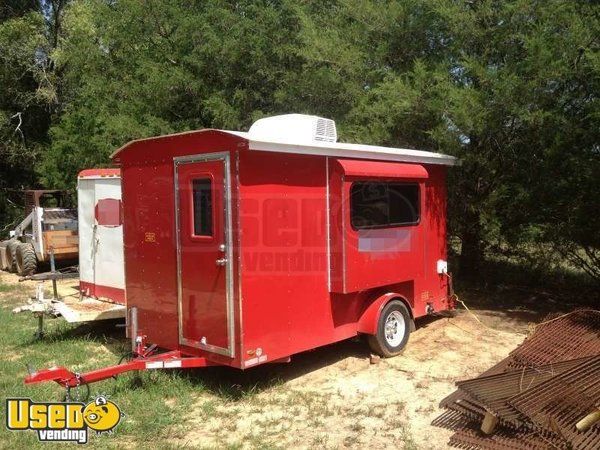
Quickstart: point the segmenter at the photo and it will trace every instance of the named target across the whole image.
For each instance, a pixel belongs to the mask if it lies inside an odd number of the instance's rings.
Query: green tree
[[[4,234],[5,228],[11,225],[17,218],[20,210],[18,202],[22,197],[12,190],[31,185],[34,181],[33,163],[45,138],[48,125],[48,115],[45,109],[45,103],[39,96],[37,91],[41,77],[43,62],[37,59],[38,50],[45,48],[45,40],[42,16],[32,2],[20,1],[10,1],[0,6],[0,233]]]
[[[50,56],[55,45],[60,27],[60,17],[66,0],[41,1],[9,0],[0,5],[0,226],[0,233],[4,233],[20,217],[22,196],[18,193],[19,189],[34,187],[37,183],[35,168],[42,156],[43,151],[49,144],[48,132],[53,116],[60,107],[58,91],[59,79]]]
[[[209,1],[176,1],[172,2],[127,0],[116,2],[91,0],[74,3],[68,10],[64,21],[65,37],[54,55],[58,65],[64,72],[66,104],[64,113],[52,131],[52,145],[45,158],[42,174],[47,183],[69,184],[78,170],[86,166],[109,164],[108,154],[130,139],[170,132],[209,127],[240,129],[248,126],[255,119],[269,113],[287,111],[294,108],[277,100],[287,74],[298,66],[298,19],[292,2],[252,1],[241,2]]]
[[[452,231],[462,240],[461,265],[465,272],[476,274],[486,250],[498,243],[522,244],[541,240],[581,256],[581,245],[585,247],[583,258],[572,257],[585,269],[584,261],[598,261],[598,156],[598,6],[590,2],[545,1],[533,2],[524,0],[467,2],[433,0],[426,3],[433,18],[429,23],[432,48],[413,62],[413,67],[406,72],[392,71],[373,88],[351,115],[355,134],[391,144],[419,146],[451,153],[461,158],[462,166],[452,169],[449,187]]]
[[[52,130],[52,145],[45,158],[42,173],[46,183],[69,185],[78,169],[87,166],[109,164],[108,154],[130,139],[170,132],[209,127],[245,130],[255,120],[266,115],[293,112],[318,114],[338,120],[343,134],[346,117],[370,87],[382,79],[391,60],[396,70],[404,70],[427,42],[426,15],[416,2],[364,2],[353,0],[324,2],[266,1],[147,1],[127,0],[116,2],[90,0],[75,3],[68,9],[63,23],[64,37],[53,55],[60,69],[64,71],[65,111]]]
[[[54,0],[20,12],[15,20],[5,20],[0,31],[0,48],[10,48],[11,62],[2,74],[11,90],[0,101],[3,136],[16,156],[31,152],[26,161],[41,157],[38,174],[45,186],[73,186],[77,171],[85,167],[111,164],[107,155],[130,139],[203,127],[244,129],[261,116],[290,112],[316,113],[336,120],[343,140],[428,149],[457,155],[463,164],[449,172],[451,232],[460,238],[462,273],[476,274],[487,251],[530,253],[532,246],[552,250],[597,277],[599,268],[598,179],[599,6],[593,1],[525,0],[462,2],[451,0],[331,0],[324,2],[297,2],[290,0],[199,1],[81,0],[70,2]],[[15,113],[35,104],[44,114],[30,124],[41,128],[37,135],[24,123],[25,139],[16,132]],[[26,68],[30,84],[18,87],[26,79],[18,76]]]

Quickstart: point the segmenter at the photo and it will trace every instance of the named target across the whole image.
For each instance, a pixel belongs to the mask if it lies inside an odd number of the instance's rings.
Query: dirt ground
[[[172,427],[170,443],[179,446],[251,448],[279,447],[286,448],[382,448],[395,447],[433,449],[445,448],[451,432],[431,426],[431,421],[440,414],[439,401],[454,390],[455,381],[475,376],[503,358],[524,339],[531,318],[523,311],[477,309],[473,312],[482,320],[482,324],[466,311],[457,311],[453,317],[430,317],[419,321],[403,355],[371,364],[366,344],[360,340],[342,342],[292,357],[291,363],[265,366],[244,372],[219,369],[206,369],[206,378],[216,386],[231,385],[225,394],[218,388],[189,393],[194,397],[193,405],[184,421]],[[35,292],[34,282],[21,283],[20,293]],[[2,272],[0,282],[14,285],[16,277]],[[70,281],[61,283],[61,293],[72,293]]]
[[[178,442],[184,445],[202,440],[207,445],[252,447],[264,445],[279,445],[285,448],[313,448],[317,446],[328,448],[381,448],[396,447],[434,449],[445,448],[451,432],[431,426],[431,421],[440,414],[438,402],[454,390],[455,381],[477,375],[504,357],[523,340],[524,336],[511,326],[510,331],[486,328],[465,312],[458,312],[455,317],[420,320],[403,355],[371,364],[365,343],[352,341],[333,345],[294,357],[291,363],[279,370],[280,384],[265,389],[233,405],[220,403],[217,395],[204,394],[195,405],[198,411],[210,410],[211,414],[199,414],[192,428]],[[482,320],[491,326],[502,325],[505,319],[489,312]]]

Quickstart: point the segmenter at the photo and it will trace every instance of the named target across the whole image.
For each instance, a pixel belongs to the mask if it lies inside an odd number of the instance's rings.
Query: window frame
[[[189,235],[192,240],[205,241],[211,241],[215,239],[216,222],[215,211],[215,188],[214,178],[211,173],[195,173],[189,178],[190,196],[190,230]],[[206,179],[209,183],[210,189],[211,209],[210,213],[211,229],[211,234],[209,235],[196,234],[196,214],[194,192],[195,194],[194,185],[195,181],[205,181]]]
[[[404,181],[388,180],[363,179],[359,180],[353,180],[350,184],[348,192],[349,206],[349,219],[351,228],[355,231],[387,229],[416,226],[420,225],[422,217],[422,183],[417,181]],[[368,184],[366,183],[377,184],[399,185],[408,186],[417,186],[417,221],[403,223],[356,227],[353,218],[353,198],[352,191],[355,185],[360,184]]]

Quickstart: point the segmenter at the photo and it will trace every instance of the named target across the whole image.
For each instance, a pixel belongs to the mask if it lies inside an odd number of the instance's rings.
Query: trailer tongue
[[[31,372],[25,379],[25,384],[32,384],[49,381],[53,381],[66,388],[67,390],[107,379],[126,372],[133,371],[157,369],[196,368],[211,366],[215,364],[208,361],[205,357],[184,356],[180,351],[176,350],[147,356],[140,355],[125,363],[107,367],[83,373],[73,372],[62,366]]]

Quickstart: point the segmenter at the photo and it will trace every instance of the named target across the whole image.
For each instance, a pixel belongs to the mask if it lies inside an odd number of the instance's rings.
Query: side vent
[[[336,126],[333,120],[310,115],[294,114],[281,115],[269,117],[257,120],[250,128],[248,132],[250,139],[259,141],[274,142],[286,144],[309,145],[321,142],[337,142],[337,136]]]
[[[315,141],[332,142],[337,142],[337,135],[336,126],[334,121],[330,119],[321,118],[319,117],[316,122],[316,126],[314,138]]]

